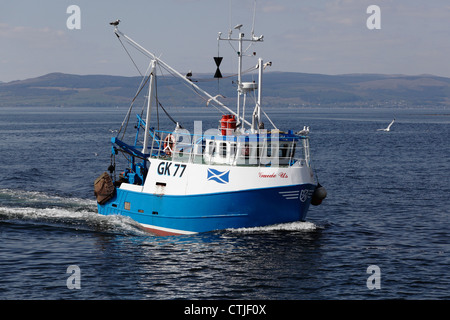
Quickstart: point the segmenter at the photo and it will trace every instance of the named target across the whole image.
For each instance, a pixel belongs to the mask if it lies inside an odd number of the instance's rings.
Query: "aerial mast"
[[[231,28],[228,33],[228,37],[224,38],[223,39],[221,31],[218,35],[218,40],[233,41],[238,41],[238,52],[237,50],[238,58],[238,78],[237,82],[238,87],[237,89],[238,93],[237,98],[237,118],[238,124],[242,124],[246,123],[252,126],[252,129],[254,129],[254,124],[250,124],[247,120],[246,122],[244,112],[244,107],[241,114],[241,95],[249,90],[243,88],[242,77],[242,58],[244,54],[242,46],[244,42],[259,42],[263,41],[263,35],[258,37],[254,35],[252,30],[251,38],[244,38],[244,33],[240,32],[241,27],[244,25],[239,24],[234,27],[234,29],[238,30],[239,34],[237,38],[231,38],[232,32]],[[244,99],[245,102],[245,96]]]
[[[238,90],[237,101],[237,105],[238,123],[240,123],[240,100],[242,85],[242,53],[243,55],[242,48],[242,43],[244,35],[245,34],[240,32],[240,28],[242,27],[242,24],[238,24],[240,25],[235,26],[235,29],[239,30],[239,35],[238,42],[239,40],[238,53],[237,51],[238,57]]]

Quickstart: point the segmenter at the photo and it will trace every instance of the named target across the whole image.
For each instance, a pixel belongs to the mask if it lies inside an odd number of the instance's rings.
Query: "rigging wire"
[[[157,99],[157,104],[163,111],[171,121],[175,124],[179,124],[166,110],[162,105],[158,98]],[[161,76],[165,76],[164,75],[162,68],[160,64],[157,64],[157,65],[159,68],[161,75]],[[182,128],[181,124],[180,127]]]
[[[125,117],[118,132],[117,136],[119,135],[121,131],[125,124],[125,128],[123,135],[122,136],[122,140],[125,134],[128,123],[134,103],[141,91],[145,86],[148,81],[149,77],[145,78],[146,77],[143,77],[140,84],[137,92],[136,93],[134,98],[133,98],[129,108]],[[147,73],[151,66],[151,64],[149,64],[149,65],[146,72]],[[118,36],[119,40],[121,39]],[[125,123],[125,121],[126,122],[126,126]],[[145,83],[144,81],[145,79]]]
[[[122,138],[123,140],[128,126],[131,113],[134,103],[142,90],[146,85],[152,74],[151,72],[147,77],[143,76],[141,72],[137,66],[129,52],[126,48],[118,35],[116,34],[117,37],[122,46],[133,63],[139,73],[143,78],[140,83],[139,88],[132,101],[125,117],[118,131],[117,137],[124,129],[121,140]],[[155,97],[157,104],[156,108],[157,112],[157,130],[159,130],[159,112],[158,105],[175,125],[178,123],[167,111],[162,105],[157,96],[157,89],[155,90]],[[141,112],[141,118],[144,112],[145,104],[145,100]],[[156,88],[157,88],[157,78],[155,75],[155,84]],[[145,74],[149,71],[151,64],[150,63]],[[158,64],[159,66],[162,74],[161,65]],[[139,52],[143,53],[140,49]],[[147,98],[150,99],[150,97]]]
[[[205,78],[203,79],[193,79],[194,82],[209,82],[217,80],[214,78]],[[257,67],[259,66],[253,66],[255,67],[251,67],[241,72],[242,75],[249,73],[259,68]],[[225,79],[235,77],[236,77],[239,75],[236,73],[226,76],[224,76],[220,79]]]
[[[150,77],[151,73],[146,79],[145,81],[139,89],[135,96],[132,100],[131,104],[125,117],[123,122],[122,123],[120,128],[118,131],[118,135],[122,130],[125,124],[125,126],[124,131],[122,135],[122,139],[124,138],[126,130],[127,129],[129,120],[131,113],[132,108],[135,101],[138,96],[148,81]]]
[[[142,90],[147,83],[151,75],[150,74],[145,78],[142,74],[126,48],[122,42],[117,32],[116,35],[119,41],[138,71],[143,77],[143,81],[145,81],[140,87],[138,91],[133,99],[129,109],[125,118],[118,132],[120,133],[125,125],[125,127],[122,137],[122,140],[124,136],[129,122],[132,108],[135,101]],[[181,82],[191,90],[204,101],[206,102],[209,100],[194,87],[188,84],[189,83]],[[161,74],[163,69],[174,78],[178,79],[178,76],[168,68],[163,65],[159,64],[161,72]],[[162,105],[158,99],[157,102],[157,107],[160,106],[169,119],[175,123],[178,123],[169,114]],[[256,70],[259,66],[255,66],[241,72],[241,74],[245,74]],[[196,82],[204,82],[215,81],[215,78],[209,78],[207,79],[203,79],[193,80]],[[225,114],[215,104],[214,106],[214,101],[211,101],[210,105],[217,109],[220,113]],[[228,78],[235,77],[239,74],[235,73],[222,78]],[[138,47],[134,48],[146,56],[146,54],[143,50]],[[232,48],[236,51],[232,45],[230,40],[228,41]],[[159,126],[159,114],[158,116],[158,128]],[[230,3],[230,11],[231,9],[231,1]],[[147,75],[148,68],[146,73]],[[248,50],[249,46],[246,50]]]
[[[161,108],[171,121],[175,124],[179,124],[180,123],[176,121],[166,110],[159,101],[159,99],[157,102],[158,104]],[[181,129],[182,127],[183,129],[182,125],[179,125]]]
[[[205,101],[207,101],[206,97],[205,97],[201,94],[194,88],[186,83],[183,84],[193,91],[198,95]],[[167,67],[163,65],[161,66],[170,74],[175,78],[178,78],[177,74],[172,71]],[[146,52],[141,48],[138,46],[132,46],[137,50],[143,54],[144,56],[148,56]],[[116,35],[119,39],[121,39],[120,38],[117,32]],[[130,109],[129,112],[131,110],[131,106],[130,105]],[[215,79],[211,79],[211,81],[213,80]]]
[[[137,70],[139,74],[143,77],[143,76],[140,70],[133,59],[128,51],[122,42],[119,36],[119,35],[116,34],[116,35],[119,40],[119,41],[129,57]]]

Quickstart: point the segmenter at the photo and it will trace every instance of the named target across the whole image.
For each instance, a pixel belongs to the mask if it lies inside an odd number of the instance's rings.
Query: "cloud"
[[[5,23],[0,23],[0,41],[4,41],[12,43],[17,45],[26,46],[28,45],[34,48],[47,48],[53,47],[54,49],[55,44],[67,41],[66,32],[62,30],[56,30],[48,27],[36,28],[25,26],[12,26]]]

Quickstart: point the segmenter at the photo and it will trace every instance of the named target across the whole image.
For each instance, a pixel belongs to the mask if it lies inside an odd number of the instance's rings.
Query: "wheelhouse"
[[[262,130],[258,133],[237,134],[222,135],[220,129],[214,135],[208,134],[195,135],[177,127],[173,132],[159,131],[150,128],[150,140],[146,150],[142,153],[143,148],[137,132],[133,147],[116,138],[112,139],[114,155],[121,151],[128,159],[128,167],[122,174],[121,180],[134,184],[143,184],[149,164],[152,158],[156,158],[185,163],[192,163],[212,165],[249,166],[281,167],[298,166],[310,166],[309,145],[309,137],[295,134],[291,131],[286,133],[278,130],[266,131]],[[138,116],[137,130],[145,127],[145,121]]]

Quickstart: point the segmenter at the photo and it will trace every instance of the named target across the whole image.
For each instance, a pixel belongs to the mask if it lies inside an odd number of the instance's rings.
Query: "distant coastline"
[[[267,72],[264,76],[264,84],[265,94],[262,102],[269,107],[384,107],[450,107],[450,78],[428,75],[408,76],[404,75],[362,74],[329,75],[286,72]],[[55,106],[74,107],[83,106],[96,107],[129,106],[131,97],[135,95],[141,81],[141,77],[133,77],[102,75],[80,75],[57,73],[51,73],[40,77],[8,82],[0,82],[0,107],[41,106]],[[187,107],[204,105],[202,100],[187,93],[187,88],[171,77],[160,77],[159,86],[159,99],[165,106],[182,106]],[[225,96],[234,96],[235,87],[232,83],[233,78],[222,78],[219,83],[212,75],[202,74],[196,78],[202,88],[211,93],[219,92]],[[141,93],[139,99],[144,99],[145,94]]]

